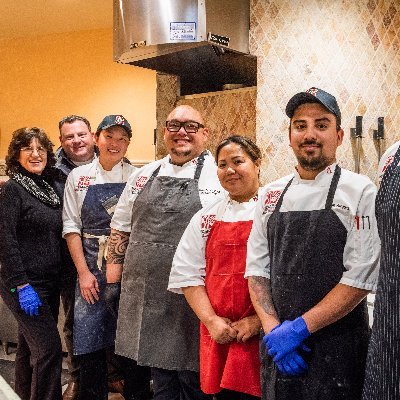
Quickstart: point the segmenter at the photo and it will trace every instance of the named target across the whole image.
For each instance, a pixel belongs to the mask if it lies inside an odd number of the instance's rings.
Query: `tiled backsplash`
[[[373,130],[377,128],[377,117],[385,116],[385,148],[400,138],[400,0],[251,0],[250,52],[258,57],[257,129],[257,142],[266,151],[262,171],[263,182],[271,181],[291,172],[295,161],[288,142],[288,119],[284,111],[287,102],[292,95],[313,86],[327,90],[337,97],[342,113],[342,125],[345,131],[345,141],[338,151],[338,160],[343,167],[354,170],[354,144],[350,139],[350,128],[355,126],[356,115],[364,115],[361,164],[361,172],[375,179],[378,160],[377,150],[372,139]]]

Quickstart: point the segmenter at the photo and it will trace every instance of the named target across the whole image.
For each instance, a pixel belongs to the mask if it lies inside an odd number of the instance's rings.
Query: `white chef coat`
[[[131,227],[132,207],[137,197],[154,171],[161,166],[157,176],[166,176],[178,178],[189,178],[193,180],[197,164],[197,157],[180,166],[172,164],[169,155],[164,158],[153,162],[144,166],[135,172],[130,176],[126,186],[120,198],[111,222],[111,228],[125,232],[131,232]],[[214,159],[208,150],[205,156],[203,169],[200,176],[198,185],[200,200],[203,207],[224,194],[225,192],[221,186],[217,176],[217,168]]]
[[[347,238],[343,256],[344,272],[339,283],[366,290],[376,290],[378,275],[380,248],[380,243],[375,215],[375,200],[377,189],[368,177],[354,173],[341,168],[341,176],[334,196],[332,208],[343,224],[347,231]],[[324,208],[336,164],[332,164],[318,174],[314,180],[302,180],[297,172],[267,185],[260,194],[248,243],[245,277],[254,276],[260,276],[270,278],[270,259],[267,238],[267,226],[268,220],[274,209],[282,192],[290,179],[294,177],[293,181],[284,196],[280,212],[295,211],[306,211],[319,210]]]
[[[382,156],[379,163],[378,168],[378,173],[379,183],[382,180],[384,173],[389,165],[391,164],[398,149],[400,145],[400,140],[389,147]]]
[[[115,165],[110,171],[104,170],[97,157],[91,163],[74,168],[69,174],[66,182],[64,194],[63,219],[63,238],[67,234],[72,232],[81,234],[82,223],[81,220],[81,209],[88,189],[90,185],[104,184],[109,183],[123,183],[127,181],[129,176],[138,169],[128,163],[122,161]]]
[[[230,199],[229,194],[223,198],[219,199],[208,206],[198,211],[192,218],[181,239],[176,251],[173,261],[169,279],[168,290],[173,292],[182,294],[181,288],[192,286],[204,286],[205,270],[206,266],[205,249],[207,240],[212,227],[215,221],[234,222],[253,220],[254,213],[257,202],[258,195],[246,202],[240,203]]]

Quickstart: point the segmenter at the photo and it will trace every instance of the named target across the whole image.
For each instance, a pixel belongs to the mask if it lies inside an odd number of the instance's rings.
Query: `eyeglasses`
[[[47,154],[47,150],[42,147],[33,148],[31,147],[23,147],[19,150],[22,152],[30,156],[31,155],[35,152],[33,151],[37,151],[37,153],[41,156],[43,156]]]
[[[166,127],[169,132],[177,132],[183,127],[187,134],[188,133],[196,133],[200,128],[204,128],[204,125],[194,121],[189,121],[181,122],[176,120],[172,120],[170,121],[166,121]]]

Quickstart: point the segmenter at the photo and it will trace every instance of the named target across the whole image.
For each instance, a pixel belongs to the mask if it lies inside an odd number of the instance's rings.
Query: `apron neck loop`
[[[279,212],[283,201],[283,198],[288,189],[292,182],[294,178],[293,176],[287,184],[279,198],[276,206],[274,212]]]
[[[333,176],[327,197],[325,205],[325,209],[331,209],[333,202],[334,195],[336,191],[338,183],[341,173],[341,168],[337,164],[335,170],[335,171]],[[279,199],[275,208],[274,212],[279,212],[283,201],[284,196],[291,184],[294,178],[293,176],[290,181],[287,184],[279,198]]]
[[[337,187],[338,183],[341,173],[341,169],[338,164],[336,166],[335,171],[332,179],[328,194],[325,205],[325,209],[327,210],[332,208],[333,200]]]

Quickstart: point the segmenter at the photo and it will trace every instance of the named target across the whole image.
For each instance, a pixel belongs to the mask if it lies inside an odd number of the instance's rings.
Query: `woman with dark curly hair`
[[[22,400],[61,400],[61,369],[62,355],[61,344],[57,326],[60,292],[60,283],[63,265],[61,257],[61,243],[62,221],[60,200],[52,186],[55,177],[53,145],[42,129],[34,127],[17,129],[13,134],[6,159],[6,172],[10,179],[2,186],[0,194],[0,295],[15,317],[18,323],[18,345],[15,366],[15,390]]]

